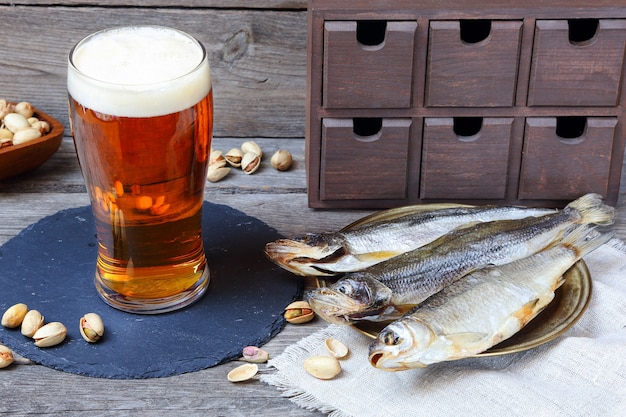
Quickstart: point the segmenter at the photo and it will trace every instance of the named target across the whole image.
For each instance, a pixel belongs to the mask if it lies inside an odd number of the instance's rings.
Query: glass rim
[[[153,86],[167,83],[184,78],[200,70],[208,59],[207,51],[203,44],[195,37],[188,33],[178,29],[166,26],[158,25],[124,25],[120,26],[109,27],[92,33],[86,36],[76,43],[70,50],[68,56],[68,63],[69,69],[75,72],[78,76],[83,77],[101,85],[105,85],[121,87],[142,87]],[[199,47],[201,52],[201,56],[197,65],[183,74],[175,77],[164,80],[142,83],[121,83],[108,81],[93,77],[80,70],[74,63],[73,58],[75,53],[80,47],[88,42],[95,37],[107,32],[124,29],[132,29],[135,28],[152,28],[175,32],[189,39]]]

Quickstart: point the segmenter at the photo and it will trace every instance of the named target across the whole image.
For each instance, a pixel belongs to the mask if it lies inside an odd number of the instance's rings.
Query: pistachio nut
[[[33,116],[34,112],[34,107],[28,102],[20,102],[16,104],[14,108],[14,112],[21,115],[27,119]]]
[[[101,318],[98,314],[94,313],[86,313],[80,320],[80,325],[79,327],[80,333],[84,340],[90,343],[96,342],[103,336],[104,332],[104,326],[103,322]]]
[[[231,370],[227,375],[227,379],[231,382],[241,382],[246,381],[250,379],[255,376],[258,372],[258,365],[254,363],[248,363],[239,366]]]
[[[290,304],[285,308],[284,317],[288,322],[294,324],[298,324],[305,323],[310,321],[314,318],[315,314],[308,302],[304,301],[297,301]]]
[[[0,368],[4,368],[12,364],[14,361],[13,353],[11,349],[4,345],[0,344]]]
[[[5,128],[0,128],[0,139],[12,139],[13,137],[13,132]]]
[[[24,336],[28,337],[32,337],[36,332],[40,328],[44,325],[44,318],[38,310],[29,310],[25,316],[21,324],[21,332]]]
[[[4,313],[2,317],[1,322],[2,326],[9,328],[15,328],[21,325],[24,318],[27,313],[28,309],[27,304],[20,303],[12,306],[7,309]]]
[[[260,147],[256,142],[252,141],[246,141],[241,145],[241,149],[244,154],[251,152],[256,154],[262,157],[262,151]]]
[[[67,334],[67,329],[62,323],[58,322],[51,322],[38,329],[33,336],[34,341],[36,346],[41,347],[49,347],[57,345],[61,343],[65,338]]]
[[[42,136],[42,132],[38,129],[31,127],[21,129],[14,133],[13,140],[13,145],[18,145],[29,142],[36,139],[40,138]]]
[[[259,348],[255,346],[248,346],[243,349],[242,356],[242,360],[253,363],[266,363],[269,359],[269,353],[263,349]]]
[[[243,156],[241,163],[241,168],[245,174],[251,174],[255,172],[259,168],[261,161],[261,156],[253,152],[246,152]]]
[[[244,154],[241,150],[237,148],[234,148],[230,150],[224,155],[224,157],[229,164],[234,167],[238,168],[241,166],[241,162]]]
[[[344,358],[349,354],[349,350],[345,344],[336,339],[332,338],[325,339],[325,345],[330,355],[338,359]]]
[[[6,128],[15,133],[20,130],[31,127],[28,121],[24,116],[17,113],[8,113],[4,118],[4,124]]]
[[[291,167],[293,160],[291,153],[288,150],[280,149],[275,152],[271,158],[271,166],[280,171],[286,171]]]
[[[304,368],[306,372],[319,379],[327,380],[331,379],[338,375],[342,370],[341,366],[337,358],[328,356],[314,356],[307,358],[304,362]]]

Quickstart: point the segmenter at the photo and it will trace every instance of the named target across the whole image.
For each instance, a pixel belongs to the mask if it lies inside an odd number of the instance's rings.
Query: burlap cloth
[[[269,362],[270,369],[262,377],[263,381],[277,387],[283,395],[303,408],[320,410],[334,417],[401,416],[478,416],[537,417],[626,416],[626,247],[622,241],[613,240],[584,258],[593,279],[593,291],[588,309],[574,326],[563,335],[544,345],[527,351],[496,357],[474,358],[432,365],[426,368],[390,373],[373,368],[367,361],[368,338],[347,327],[331,325],[289,347],[280,355]],[[326,353],[322,342],[328,337],[338,338],[350,347],[351,355],[341,362],[343,371],[336,379],[328,381],[317,380],[303,371],[303,360],[312,355]]]

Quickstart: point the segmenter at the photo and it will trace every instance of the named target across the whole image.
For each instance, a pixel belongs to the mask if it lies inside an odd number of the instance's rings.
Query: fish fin
[[[518,310],[514,314],[520,324],[520,328],[524,327],[527,323],[531,320],[545,307],[545,303],[540,303],[541,299],[539,298],[534,298],[525,304]]]
[[[455,348],[471,349],[474,345],[479,344],[487,338],[489,337],[489,334],[482,332],[463,332],[461,333],[457,333],[445,335],[445,339],[452,343]]]
[[[404,252],[398,251],[376,251],[378,252],[373,252],[355,255],[353,256],[360,261],[369,263],[373,262],[377,263],[394,257],[399,255]]]
[[[474,226],[480,223],[483,223],[480,221],[472,221],[467,223],[466,223],[456,227],[452,230],[460,230]]]
[[[570,203],[567,207],[568,208],[574,209],[579,211],[582,217],[579,223],[592,223],[600,225],[610,225],[614,223],[614,214],[615,210],[614,208],[603,203],[602,198],[599,194],[589,193]]]

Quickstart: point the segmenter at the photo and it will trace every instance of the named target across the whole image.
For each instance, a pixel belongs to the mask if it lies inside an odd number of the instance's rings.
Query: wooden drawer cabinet
[[[626,41],[626,0],[520,0],[516,2],[493,0],[487,2],[464,0],[390,0],[386,2],[310,0],[308,15],[308,46],[306,154],[309,206],[319,208],[382,208],[415,203],[454,202],[477,204],[520,204],[540,206],[562,206],[586,192],[600,192],[611,205],[617,202],[626,133],[624,126],[624,85]]]

